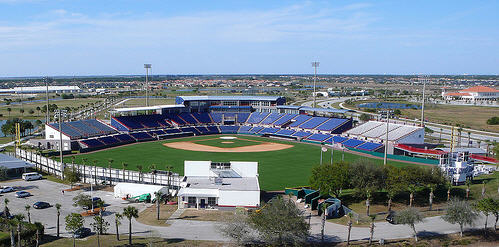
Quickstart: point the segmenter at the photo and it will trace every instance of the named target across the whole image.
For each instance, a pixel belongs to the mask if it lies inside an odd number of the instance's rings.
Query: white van
[[[23,173],[22,175],[22,179],[26,181],[28,181],[42,179],[42,176],[36,172],[31,172],[29,173]]]

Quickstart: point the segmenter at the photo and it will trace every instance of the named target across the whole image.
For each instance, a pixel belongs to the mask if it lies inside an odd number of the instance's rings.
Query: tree
[[[374,222],[375,222],[376,215],[374,214],[373,214],[369,216],[371,220],[370,228],[370,232],[369,245],[373,244],[372,243],[374,231],[375,226]]]
[[[19,108],[19,112],[21,113],[22,117],[25,111],[22,107],[20,110]]]
[[[264,242],[270,245],[287,245],[285,244],[297,245],[305,241],[309,235],[309,226],[300,210],[293,201],[279,196],[273,198],[256,212],[249,216],[249,220],[262,238]]]
[[[25,205],[25,209],[27,213],[28,221],[31,225],[30,210],[31,206],[29,205]]]
[[[434,195],[434,190],[436,186],[432,184],[428,186],[430,188],[429,199],[429,209],[431,212],[432,208]]]
[[[76,245],[75,238],[75,232],[84,226],[84,218],[79,214],[75,213],[71,213],[65,217],[65,220],[66,230],[72,234],[73,242],[73,247],[77,246]]]
[[[350,211],[348,214],[348,219],[347,226],[348,230],[347,241],[347,245],[349,245],[351,235],[352,223],[353,225],[352,219],[353,215]]]
[[[469,199],[470,192],[470,188],[471,182],[468,178],[465,183],[466,185],[466,199]]]
[[[155,164],[151,164],[149,167],[149,169],[153,176],[152,178],[152,182],[154,185],[155,181],[157,165]]]
[[[475,220],[477,219],[478,215],[472,206],[467,201],[456,198],[453,198],[448,202],[446,214],[441,218],[445,221],[452,224],[459,224],[460,228],[460,236],[463,237],[463,226],[467,225],[472,226]]]
[[[36,247],[38,247],[40,243],[40,234],[44,228],[43,224],[39,222],[35,222],[34,225],[34,226],[36,229]]]
[[[369,216],[370,202],[372,198],[372,192],[380,189],[384,187],[385,176],[384,171],[382,167],[376,165],[370,161],[366,159],[357,159],[349,168],[349,174],[356,174],[353,176],[351,176],[350,181],[351,186],[353,187],[357,195],[361,196],[366,198],[366,208],[367,216]]]
[[[10,118],[10,112],[13,110],[10,108],[11,107],[7,108],[8,115]]]
[[[124,162],[122,163],[123,175],[123,181],[125,181],[125,171],[128,166],[128,164]]]
[[[123,212],[123,216],[127,217],[129,221],[129,237],[128,239],[129,245],[132,245],[132,218],[139,218],[138,211],[135,207],[131,206],[129,206],[125,208]]]
[[[99,216],[94,216],[93,218],[94,222],[91,223],[91,226],[93,230],[97,233],[97,237],[98,247],[100,247],[100,236],[101,234],[105,234],[109,228],[109,223],[106,221],[105,221],[103,217]]]
[[[64,176],[65,180],[69,182],[72,189],[74,184],[81,181],[81,175],[78,171],[74,170],[74,163],[72,167],[72,169],[67,168],[64,168]]]
[[[157,215],[157,220],[161,219],[160,218],[160,202],[162,199],[163,193],[160,191],[156,191],[158,192],[154,192],[155,198],[156,207]]]
[[[410,193],[410,197],[409,206],[411,207],[413,206],[414,194],[415,193],[417,189],[416,185],[412,184],[411,183],[408,187],[408,189]]]
[[[348,187],[349,179],[349,175],[348,164],[343,162],[331,164],[325,164],[317,166],[312,169],[312,174],[310,178],[310,183],[313,189],[320,189],[321,195],[328,195],[332,194],[339,198],[340,192],[343,188]]]
[[[121,225],[121,220],[123,217],[123,215],[119,213],[115,213],[115,221],[116,235],[118,242],[119,240],[119,225]]]
[[[485,223],[484,230],[486,230],[487,229],[488,219],[489,214],[493,213],[498,210],[497,209],[495,204],[494,199],[490,198],[484,198],[475,203],[475,208],[476,210],[483,213],[485,216]]]
[[[324,237],[325,225],[327,214],[327,209],[330,205],[329,203],[323,202],[321,206],[322,213],[321,222],[321,241],[324,242]]]
[[[488,125],[498,125],[499,123],[499,117],[496,116],[494,117],[489,118],[486,122]]]
[[[366,122],[370,120],[371,118],[372,117],[368,114],[364,113],[360,115],[359,119],[364,122]]]
[[[40,115],[40,110],[42,109],[38,106],[36,107],[37,115]]]
[[[395,222],[398,224],[404,224],[410,226],[413,231],[415,240],[417,243],[418,239],[417,236],[417,232],[414,225],[423,221],[423,216],[416,208],[410,207],[407,208],[398,212],[395,216]]]
[[[234,240],[240,246],[244,246],[251,243],[258,242],[257,232],[254,227],[249,221],[249,219],[247,215],[240,213],[236,210],[236,214],[230,216],[223,219],[224,224],[220,224],[220,230],[223,235],[229,238]]]
[[[60,233],[60,214],[61,204],[57,203],[55,205],[57,212],[57,237],[59,237]]]
[[[110,187],[112,185],[112,181],[111,174],[112,164],[114,161],[114,160],[110,158],[108,159],[108,163],[109,179],[109,183]]]
[[[10,215],[10,211],[8,207],[9,200],[10,199],[6,198],[4,200],[4,205],[3,216],[4,218],[8,218]]]
[[[141,181],[142,177],[143,168],[145,168],[141,165],[138,165],[136,166],[139,172],[139,183]]]
[[[30,115],[33,115],[35,111],[32,109],[30,109],[29,112]]]
[[[81,193],[79,194],[73,198],[73,205],[74,207],[91,208],[92,206],[92,201],[90,196],[85,194],[81,194]]]

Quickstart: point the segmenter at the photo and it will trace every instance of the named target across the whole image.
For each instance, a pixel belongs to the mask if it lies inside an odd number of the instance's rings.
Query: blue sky
[[[0,0],[0,76],[87,75],[137,74],[144,73],[143,63],[153,63],[153,74],[235,74],[258,73],[272,74],[291,73],[312,73],[311,60],[321,61],[319,72],[325,74],[499,74],[499,1],[291,1],[258,0],[216,1],[168,1],[44,0]]]

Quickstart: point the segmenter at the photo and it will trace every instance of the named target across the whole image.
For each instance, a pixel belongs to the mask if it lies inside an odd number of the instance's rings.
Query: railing
[[[180,183],[181,177],[177,174],[174,173],[170,175],[161,173],[143,173],[136,171],[85,165],[66,163],[62,164],[61,162],[43,156],[36,153],[16,148],[15,153],[8,153],[11,155],[30,163],[34,165],[37,170],[60,177],[62,177],[62,167],[69,169],[73,169],[80,174],[81,182],[86,183],[103,184],[107,184],[111,185],[120,182],[145,184],[164,185],[169,185],[178,188]]]

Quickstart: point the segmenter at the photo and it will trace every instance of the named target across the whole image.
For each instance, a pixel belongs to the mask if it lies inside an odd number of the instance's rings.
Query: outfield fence
[[[8,153],[10,155],[23,160],[34,165],[36,170],[44,172],[62,178],[64,169],[71,169],[79,174],[80,174],[81,182],[85,183],[102,184],[112,185],[120,182],[144,184],[163,185],[167,186],[168,185],[174,188],[178,188],[182,177],[175,173],[169,173],[166,171],[159,171],[146,173],[121,169],[100,167],[83,164],[63,163],[60,162],[33,152],[16,148],[15,153]]]

